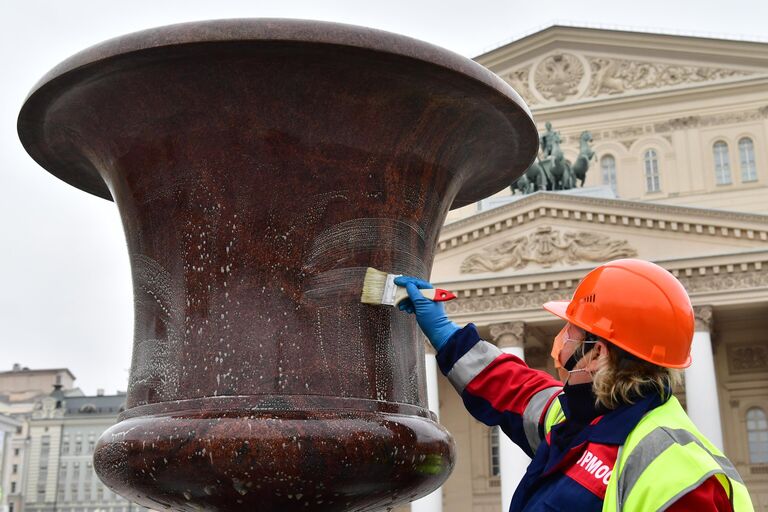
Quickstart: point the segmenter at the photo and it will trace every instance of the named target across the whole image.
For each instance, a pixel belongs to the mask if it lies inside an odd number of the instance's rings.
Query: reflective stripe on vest
[[[544,389],[534,394],[530,400],[523,413],[523,423],[525,435],[531,450],[535,453],[542,439],[539,427],[539,422],[546,406],[554,394],[562,391],[562,387],[556,386]],[[544,432],[549,432],[546,428],[546,418],[545,420],[545,428]],[[560,401],[555,398],[552,403]]]
[[[648,412],[630,434],[620,450],[608,487],[602,511],[616,512],[641,510],[647,511],[663,510],[712,476],[716,476],[729,497],[735,512],[747,512],[753,510],[750,498],[741,478],[731,462],[697,430],[684,411],[675,397],[671,397],[666,403]]]
[[[544,432],[545,436],[550,432],[553,426],[566,420],[559,398],[557,398],[552,401],[546,414],[544,425]]]

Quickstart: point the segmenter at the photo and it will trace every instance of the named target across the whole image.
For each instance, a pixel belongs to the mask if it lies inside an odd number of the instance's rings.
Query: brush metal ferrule
[[[402,275],[388,274],[385,282],[384,289],[382,297],[382,304],[390,305],[394,305],[398,286],[394,282],[395,278],[399,277]]]

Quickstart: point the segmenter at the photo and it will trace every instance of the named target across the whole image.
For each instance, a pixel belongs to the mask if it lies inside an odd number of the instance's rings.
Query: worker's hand
[[[439,351],[444,346],[448,340],[460,327],[447,318],[442,302],[436,302],[424,297],[419,290],[434,288],[429,282],[414,277],[400,276],[395,279],[395,284],[406,288],[409,298],[402,301],[398,306],[400,310],[416,315],[417,323],[435,349]]]

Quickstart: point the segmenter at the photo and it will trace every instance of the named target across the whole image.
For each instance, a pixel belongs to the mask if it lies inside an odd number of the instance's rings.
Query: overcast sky
[[[16,117],[28,91],[44,73],[68,56],[103,40],[142,29],[181,22],[207,19],[249,17],[279,17],[327,20],[379,28],[421,39],[471,57],[555,23],[597,26],[768,41],[768,0],[733,0],[726,2],[709,0],[579,1],[453,1],[350,0],[340,1],[131,0],[122,2],[103,0],[0,0],[0,237],[0,371],[10,370],[14,362],[33,368],[68,367],[77,377],[76,383],[89,395],[104,387],[108,393],[126,389],[132,344],[132,293],[129,265],[121,226],[115,204],[74,189],[45,172],[23,150],[16,132]]]

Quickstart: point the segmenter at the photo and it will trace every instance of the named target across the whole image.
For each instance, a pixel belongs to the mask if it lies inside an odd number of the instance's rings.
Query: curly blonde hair
[[[611,410],[625,404],[631,404],[652,393],[659,393],[665,400],[672,394],[672,390],[682,382],[682,371],[663,367],[654,364],[640,359],[617,347],[609,342],[605,342],[608,348],[608,356],[593,375],[593,388],[597,404]]]

